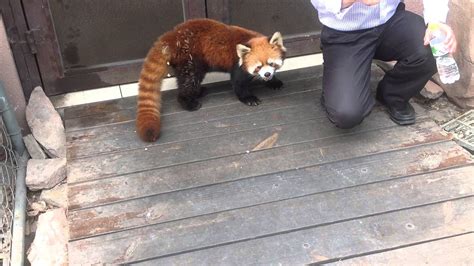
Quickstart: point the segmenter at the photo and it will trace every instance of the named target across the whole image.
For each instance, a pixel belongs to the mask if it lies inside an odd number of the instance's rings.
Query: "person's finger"
[[[449,52],[452,53],[454,53],[456,50],[457,42],[455,36],[453,32],[449,27],[446,31],[446,39],[444,43],[444,44]]]
[[[444,42],[445,45],[449,45],[447,44],[453,40],[453,33],[451,31],[447,30],[445,32],[446,36]]]
[[[431,40],[431,32],[428,28],[425,33],[424,40],[424,44],[425,46],[429,45],[429,44]]]

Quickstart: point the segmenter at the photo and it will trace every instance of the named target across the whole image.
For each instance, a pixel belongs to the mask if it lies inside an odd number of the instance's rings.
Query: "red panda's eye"
[[[274,67],[274,63],[270,63],[269,66]]]
[[[261,66],[257,66],[259,67],[256,67],[254,73],[255,71],[255,73],[260,71],[261,70]]]

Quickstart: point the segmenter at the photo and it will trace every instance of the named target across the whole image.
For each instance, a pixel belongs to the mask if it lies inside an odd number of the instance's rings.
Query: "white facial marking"
[[[273,64],[275,68],[280,68],[283,64],[283,60],[278,58],[278,59],[269,58],[267,63],[270,65],[271,64]]]
[[[247,71],[251,74],[253,74],[257,68],[262,66],[262,64],[261,63],[257,63],[259,64],[252,65],[247,68]]]
[[[261,78],[265,80],[269,80],[272,79],[273,75],[275,71],[275,68],[267,65],[267,66],[262,67],[258,73]]]

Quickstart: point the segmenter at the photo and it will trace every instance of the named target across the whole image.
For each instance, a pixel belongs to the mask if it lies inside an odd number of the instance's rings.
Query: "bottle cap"
[[[440,26],[439,23],[432,23],[432,22],[428,24],[428,28],[431,30],[436,31],[434,30],[439,30]]]

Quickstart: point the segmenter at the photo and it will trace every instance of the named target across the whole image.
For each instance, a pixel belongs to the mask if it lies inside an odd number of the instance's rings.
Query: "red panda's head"
[[[271,38],[263,37],[257,37],[250,40],[246,45],[238,44],[236,48],[240,67],[249,73],[266,81],[272,79],[275,72],[277,70],[283,65],[286,49],[283,44],[283,40],[282,36],[279,32],[275,32]]]

